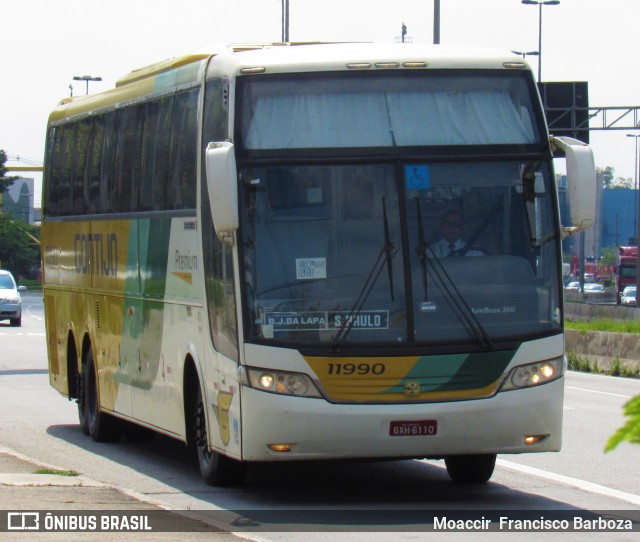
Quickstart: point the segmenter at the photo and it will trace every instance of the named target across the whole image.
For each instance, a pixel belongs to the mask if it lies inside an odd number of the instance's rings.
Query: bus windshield
[[[557,333],[561,326],[559,301],[557,247],[553,218],[554,201],[546,162],[499,161],[433,162],[413,160],[400,163],[373,163],[242,167],[242,242],[248,339],[301,346],[324,345],[330,348],[377,344],[466,344],[483,347],[525,335]],[[454,248],[443,247],[441,240],[447,228],[457,230]]]

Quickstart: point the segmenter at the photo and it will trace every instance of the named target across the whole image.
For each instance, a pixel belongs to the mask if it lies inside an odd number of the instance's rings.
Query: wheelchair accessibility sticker
[[[406,164],[404,167],[406,188],[409,190],[429,189],[431,184],[429,166],[425,164]]]

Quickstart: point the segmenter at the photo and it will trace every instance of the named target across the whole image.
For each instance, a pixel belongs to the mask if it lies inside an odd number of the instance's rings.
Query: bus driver
[[[485,253],[477,247],[468,245],[462,238],[463,221],[461,213],[456,210],[449,210],[442,215],[439,227],[440,239],[431,246],[433,256],[440,257],[463,256],[480,256]]]

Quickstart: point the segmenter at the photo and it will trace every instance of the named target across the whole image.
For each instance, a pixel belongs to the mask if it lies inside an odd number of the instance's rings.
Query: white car
[[[580,290],[580,283],[575,281],[567,284],[564,289],[569,292],[579,292]]]
[[[628,286],[623,289],[621,296],[621,305],[634,306],[636,305],[636,295],[637,291],[636,286]]]
[[[604,289],[603,285],[595,283],[585,283],[584,286],[584,293],[587,294],[599,294],[604,293]]]
[[[20,292],[26,290],[25,286],[18,287],[11,273],[5,270],[0,270],[0,320],[9,320],[11,326],[20,327],[21,325],[22,308]]]

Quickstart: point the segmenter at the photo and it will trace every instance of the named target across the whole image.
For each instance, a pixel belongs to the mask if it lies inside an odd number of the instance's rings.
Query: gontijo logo
[[[84,233],[75,234],[74,245],[75,269],[77,273],[117,277],[118,256],[118,239],[116,233],[109,233],[105,234],[99,233],[88,234]]]

